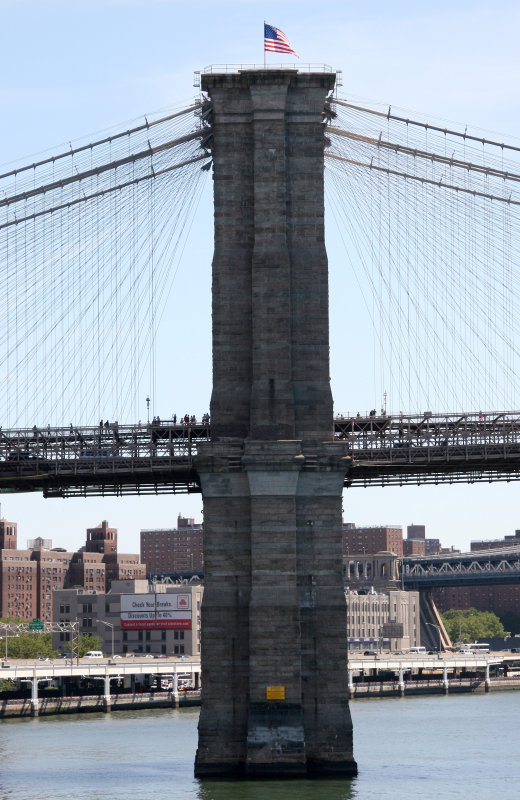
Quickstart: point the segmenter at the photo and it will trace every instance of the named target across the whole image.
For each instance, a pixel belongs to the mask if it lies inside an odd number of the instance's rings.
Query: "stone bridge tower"
[[[202,703],[195,771],[197,776],[263,776],[355,775],[347,685],[346,611],[342,580],[341,502],[346,463],[344,445],[332,441],[333,419],[329,374],[328,271],[324,235],[323,163],[325,102],[336,81],[332,73],[303,73],[287,69],[204,74],[201,83],[212,104],[215,240],[213,267],[213,390],[211,404],[212,442],[200,447],[197,463],[204,503],[205,589],[202,611]]]

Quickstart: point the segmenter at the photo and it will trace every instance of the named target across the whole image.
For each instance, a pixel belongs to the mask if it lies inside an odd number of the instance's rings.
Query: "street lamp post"
[[[4,633],[5,633],[4,637],[5,641],[5,660],[7,663],[8,657],[8,638],[13,638],[17,638],[19,634],[16,633],[9,637],[7,628],[6,626]]]
[[[104,620],[98,619],[97,622],[100,622],[108,627],[110,627],[111,631],[111,642],[112,660],[114,657],[114,624]]]
[[[432,623],[425,622],[425,625],[436,628],[438,632],[439,638],[439,653],[443,652],[442,651],[441,627],[439,625]]]

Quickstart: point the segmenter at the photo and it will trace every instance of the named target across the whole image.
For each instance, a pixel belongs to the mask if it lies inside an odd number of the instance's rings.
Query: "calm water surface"
[[[363,800],[443,800],[463,798],[474,800],[517,800],[520,796],[520,771],[518,753],[520,738],[520,691],[497,694],[356,701],[351,705],[355,732],[355,753],[360,775],[352,781],[228,782],[197,781],[193,777],[193,763],[196,746],[198,710],[166,710],[78,715],[0,722],[0,800],[163,800]]]

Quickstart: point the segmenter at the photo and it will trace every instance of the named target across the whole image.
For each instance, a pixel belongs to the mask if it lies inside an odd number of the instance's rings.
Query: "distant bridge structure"
[[[426,590],[448,586],[505,585],[520,582],[520,547],[503,548],[471,553],[461,553],[406,557],[402,558],[402,579],[404,587],[411,590]]]
[[[380,588],[390,584],[393,588],[401,587],[412,590],[427,591],[439,587],[473,585],[511,584],[520,581],[520,545],[472,552],[459,552],[424,555],[401,556],[385,551],[374,554],[358,554],[354,553],[344,556],[344,567],[345,581],[353,588],[360,586],[366,590],[371,585]]]

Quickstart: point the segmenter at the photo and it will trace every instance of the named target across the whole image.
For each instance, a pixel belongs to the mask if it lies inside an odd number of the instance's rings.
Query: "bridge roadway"
[[[201,492],[195,461],[198,443],[211,440],[210,422],[184,424],[167,421],[123,426],[116,422],[91,427],[0,429],[0,493],[40,491],[47,497]],[[414,416],[392,415],[344,417],[340,415],[334,419],[334,438],[346,444],[345,469],[345,487],[395,484],[518,480],[520,476],[520,412],[482,413],[473,414],[434,415],[429,413]],[[230,471],[241,470],[241,458],[232,455],[222,466]],[[317,467],[309,455],[301,468],[311,471]]]

